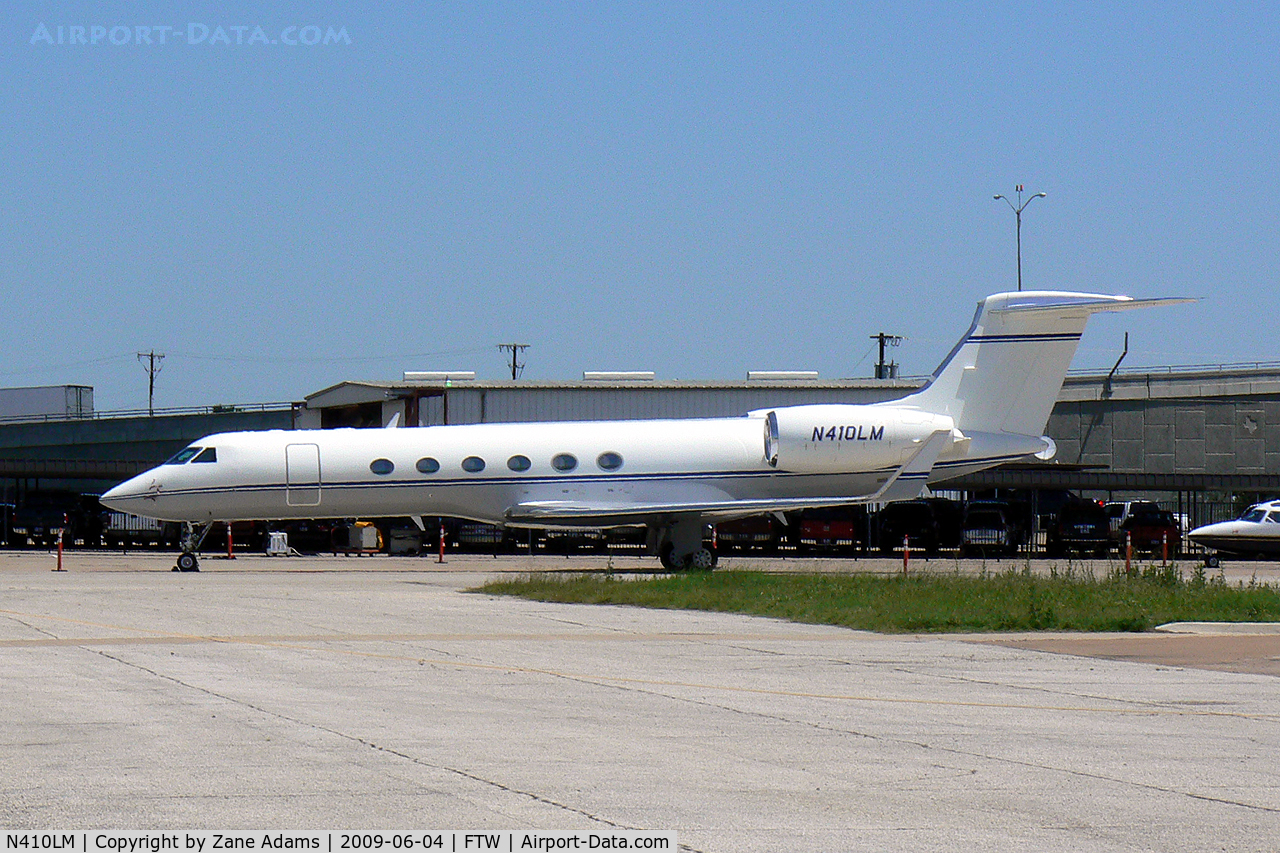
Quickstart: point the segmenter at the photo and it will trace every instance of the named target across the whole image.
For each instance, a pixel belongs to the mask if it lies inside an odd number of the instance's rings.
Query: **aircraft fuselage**
[[[871,495],[935,431],[953,432],[950,418],[880,404],[798,406],[733,418],[444,426],[374,430],[281,430],[216,434],[193,443],[191,458],[171,460],[111,490],[103,501],[140,515],[189,522],[330,517],[452,516],[500,524],[546,527],[582,524],[582,519],[512,519],[511,508],[532,503],[560,502],[607,508],[819,497]],[[972,457],[973,441],[956,433],[939,458],[939,469],[953,471]],[[1043,449],[1040,439],[1019,438],[993,450],[1009,459]],[[771,416],[779,434],[769,438]]]

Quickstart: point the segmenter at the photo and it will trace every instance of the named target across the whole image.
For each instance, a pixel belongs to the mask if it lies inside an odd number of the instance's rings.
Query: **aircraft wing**
[[[735,499],[662,502],[634,502],[596,503],[556,500],[522,502],[506,510],[506,521],[515,526],[618,526],[637,525],[652,520],[685,515],[696,515],[712,520],[727,520],[754,515],[814,508],[909,499],[918,496],[938,456],[950,441],[950,431],[936,431],[923,441],[909,460],[891,474],[875,492],[862,495],[818,496],[791,498]]]

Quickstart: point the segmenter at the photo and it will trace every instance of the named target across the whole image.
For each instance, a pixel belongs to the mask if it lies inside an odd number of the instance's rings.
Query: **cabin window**
[[[423,474],[434,474],[440,470],[440,464],[436,459],[429,457],[425,457],[418,460],[416,464],[417,471]]]
[[[507,465],[510,470],[518,472],[528,471],[531,467],[531,460],[527,457],[523,455],[514,455],[507,460]]]
[[[554,456],[551,463],[553,468],[558,471],[563,472],[573,471],[578,466],[578,460],[571,454],[563,453]]]
[[[198,454],[192,459],[192,463],[213,463],[217,461],[217,453],[215,447],[207,447]]]
[[[466,471],[473,473],[478,473],[484,470],[486,466],[485,462],[481,457],[471,456],[464,459],[461,464],[462,468]]]
[[[370,463],[370,470],[377,475],[386,475],[391,474],[394,470],[394,465],[389,459],[379,458]]]
[[[607,471],[612,471],[620,469],[623,464],[623,459],[620,454],[613,452],[606,452],[601,454],[597,459],[597,463],[600,468]]]
[[[179,465],[184,464],[198,454],[202,448],[198,447],[187,447],[170,458],[165,464]]]

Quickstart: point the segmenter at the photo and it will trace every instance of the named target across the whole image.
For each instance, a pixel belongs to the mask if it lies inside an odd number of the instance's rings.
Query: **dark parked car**
[[[1046,534],[1046,547],[1048,556],[1053,557],[1074,554],[1102,557],[1108,553],[1110,542],[1110,528],[1107,514],[1103,507],[1093,501],[1075,500],[1063,505]]]
[[[759,515],[716,524],[716,543],[719,550],[725,553],[755,550],[766,553],[775,553],[784,532],[781,525],[773,515]]]
[[[877,525],[879,551],[883,554],[892,553],[895,548],[901,548],[905,537],[909,539],[911,549],[922,549],[929,553],[934,553],[943,548],[955,548],[959,546],[962,513],[959,503],[939,498],[921,498],[913,500],[888,503],[880,513]]]

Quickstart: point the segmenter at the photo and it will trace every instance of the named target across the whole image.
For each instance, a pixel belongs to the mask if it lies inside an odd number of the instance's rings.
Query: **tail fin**
[[[927,386],[899,403],[950,416],[961,431],[1042,435],[1089,316],[1095,313],[1195,301],[1187,299],[1158,299],[1136,300],[1129,297],[1065,292],[1026,292],[997,293],[979,302],[972,326],[935,372]]]

